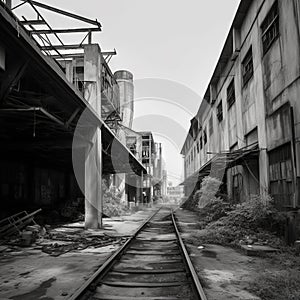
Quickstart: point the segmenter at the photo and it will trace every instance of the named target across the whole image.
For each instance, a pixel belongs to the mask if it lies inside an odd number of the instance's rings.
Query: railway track
[[[206,300],[206,298],[196,273],[191,262],[178,230],[173,213],[170,208],[165,207],[156,211],[149,219],[145,221],[131,238],[95,272],[93,276],[68,299],[73,300],[100,299],[107,300],[176,300],[174,299]]]

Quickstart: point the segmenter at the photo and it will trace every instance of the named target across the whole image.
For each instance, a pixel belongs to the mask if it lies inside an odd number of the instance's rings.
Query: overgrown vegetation
[[[199,216],[199,230],[191,234],[187,241],[196,245],[200,245],[208,243],[226,245],[224,246],[238,247],[242,244],[256,244],[272,246],[281,249],[281,253],[269,254],[257,271],[257,275],[249,287],[249,291],[257,295],[262,299],[267,300],[275,299],[280,300],[293,300],[300,299],[300,262],[299,249],[286,246],[283,240],[287,218],[286,214],[277,210],[274,206],[271,197],[267,195],[265,196],[256,195],[238,205],[234,205],[220,199],[220,197],[210,196],[212,189],[209,183],[212,181],[208,178],[202,186],[200,191],[201,195],[197,199],[193,199],[190,209],[197,212]],[[207,203],[203,208],[199,208],[199,200],[203,194],[205,198],[203,202]],[[203,191],[204,187],[208,190]]]
[[[227,202],[225,202],[220,199],[217,199],[210,202],[205,206],[202,208],[197,210],[199,217],[199,229],[203,229],[210,223],[219,220],[219,219],[228,215],[228,213],[234,209],[234,206]]]
[[[211,202],[198,212],[200,217],[199,228],[206,231],[194,233],[191,238],[193,240],[199,240],[203,243],[213,243],[225,245],[236,246],[243,244],[267,244],[276,247],[282,247],[283,243],[280,237],[284,233],[285,216],[274,208],[269,197],[256,196],[243,203],[238,205],[232,205],[221,200],[215,200]]]
[[[184,200],[182,205],[181,206],[182,208],[190,210],[198,210],[198,208],[202,208],[211,203],[222,199],[219,195],[218,191],[220,186],[221,186],[222,182],[215,178],[208,176],[207,176],[202,180],[201,184],[201,188],[195,192],[193,196],[192,195],[188,198]]]
[[[262,272],[264,273],[259,274],[252,285],[251,291],[253,292],[262,299],[267,300],[271,300],[275,299],[280,300],[296,300],[300,299],[300,289],[299,282],[300,272],[295,270],[283,270],[283,271],[276,273],[268,271]]]
[[[221,200],[221,198],[217,196],[217,193],[222,183],[222,182],[215,178],[208,176],[202,180],[201,185],[201,189],[200,187],[198,198],[199,196],[198,207],[200,208],[204,207],[211,202]]]
[[[235,205],[226,202],[219,197],[215,196],[217,189],[220,184],[219,180],[208,177],[203,179],[200,191],[200,196],[197,201],[193,200],[193,206],[192,210],[197,211],[199,215],[199,229],[205,229],[205,231],[200,231],[191,235],[191,240],[204,243],[213,243],[225,245],[236,246],[243,244],[266,244],[277,247],[282,247],[283,243],[280,238],[284,233],[284,229],[286,218],[285,214],[280,212],[274,208],[271,197],[267,195],[264,196],[258,195],[253,196],[241,204]],[[206,204],[204,207],[200,208],[205,202]]]
[[[117,216],[129,214],[129,210],[128,206],[121,202],[121,195],[119,191],[114,187],[108,188],[105,181],[102,182],[103,200],[103,214],[109,217]]]

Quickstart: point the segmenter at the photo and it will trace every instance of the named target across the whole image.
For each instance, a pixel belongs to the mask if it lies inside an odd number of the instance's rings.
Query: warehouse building
[[[252,195],[270,193],[277,207],[283,210],[296,210],[299,206],[300,150],[300,42],[300,5],[298,0],[242,0],[239,6],[222,51],[198,111],[191,121],[190,129],[181,152],[184,158],[185,179],[184,183],[186,196],[193,197],[194,192],[199,189],[202,178],[208,175],[219,178],[224,183],[221,188],[234,203],[245,201]]]

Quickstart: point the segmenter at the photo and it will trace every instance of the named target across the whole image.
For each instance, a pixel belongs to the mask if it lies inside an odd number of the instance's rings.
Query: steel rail
[[[199,300],[207,300],[207,298],[205,294],[194,267],[182,239],[177,226],[173,211],[171,211],[172,222],[173,224],[180,248],[183,254],[188,272],[191,274],[194,291]]]
[[[93,282],[97,278],[101,279],[99,276],[104,277],[114,264],[117,258],[119,257],[125,252],[129,245],[132,241],[149,222],[159,211],[161,207],[155,211],[144,223],[142,223],[132,236],[124,243],[122,247],[110,256],[104,263],[88,280],[84,282],[80,288],[76,290],[74,294],[73,294],[67,299],[70,300],[75,300],[83,294],[86,290]]]

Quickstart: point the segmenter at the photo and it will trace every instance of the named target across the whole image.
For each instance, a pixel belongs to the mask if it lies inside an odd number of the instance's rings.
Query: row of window
[[[276,0],[262,23],[261,27],[261,31],[263,50],[264,55],[268,51],[272,44],[277,38],[279,35],[279,22],[278,3]],[[245,86],[252,77],[254,72],[253,67],[253,59],[252,48],[251,46],[244,58],[242,62],[242,78],[243,86]],[[235,95],[234,78],[229,84],[227,90],[227,97],[228,111],[235,102]],[[223,119],[223,114],[222,99],[217,107],[217,117],[220,123]]]
[[[206,129],[203,130],[203,135],[200,136],[199,141],[198,140],[196,144],[192,149],[192,150],[190,154],[187,158],[187,165],[191,164],[191,163],[194,159],[196,157],[196,153],[199,153],[203,148],[203,147],[207,142],[207,138]],[[212,128],[212,116],[211,119],[211,123],[210,128]],[[213,132],[212,130],[211,132]]]
[[[262,23],[261,27],[261,31],[263,50],[263,54],[265,54],[279,35],[279,21],[278,4],[278,0],[276,0]],[[242,78],[243,86],[245,86],[252,77],[254,72],[253,67],[253,61],[252,46],[250,48],[242,61]],[[206,129],[203,129],[203,138],[201,134],[199,141],[193,149],[187,160],[187,164],[190,164],[193,160],[196,154],[196,148],[198,153],[203,147],[203,141],[205,146],[207,142],[207,138]],[[232,107],[236,100],[235,96],[235,92],[234,79],[232,79],[227,88],[227,104],[228,110]],[[220,123],[223,119],[223,112],[222,99],[217,106],[217,118]],[[208,130],[210,137],[213,133],[213,116],[211,116],[209,122]]]

